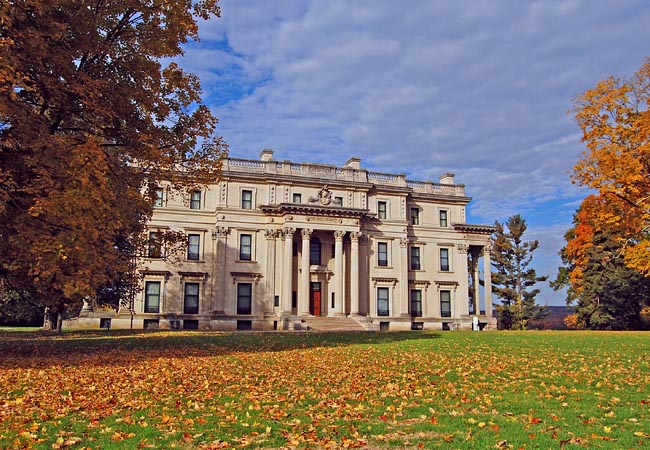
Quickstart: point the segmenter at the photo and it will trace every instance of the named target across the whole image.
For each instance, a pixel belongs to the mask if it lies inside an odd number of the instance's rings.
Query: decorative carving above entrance
[[[310,203],[315,203],[317,202],[322,205],[327,206],[331,204],[341,206],[341,199],[332,199],[332,194],[328,187],[328,185],[324,185],[322,189],[319,192],[317,197],[310,197],[309,200]]]
[[[306,221],[310,222],[323,223],[343,224],[343,219],[334,217],[308,217],[307,216]]]

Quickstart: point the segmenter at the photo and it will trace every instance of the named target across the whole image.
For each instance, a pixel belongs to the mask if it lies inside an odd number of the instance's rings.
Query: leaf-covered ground
[[[0,448],[334,448],[639,448],[650,445],[650,333],[547,332],[342,333],[338,334],[290,333],[117,332],[67,333],[62,337],[33,332],[0,332]]]

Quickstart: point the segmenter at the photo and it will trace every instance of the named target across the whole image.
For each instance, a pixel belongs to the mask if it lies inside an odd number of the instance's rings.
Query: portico
[[[359,315],[360,258],[359,253],[359,241],[362,236],[361,230],[362,222],[370,217],[367,210],[355,208],[330,207],[326,205],[299,205],[291,203],[285,203],[275,206],[265,206],[261,208],[267,216],[269,223],[281,223],[280,233],[283,237],[280,315],[310,316],[314,315],[343,316],[350,314]],[[292,305],[292,298],[295,291],[297,299],[296,306]]]

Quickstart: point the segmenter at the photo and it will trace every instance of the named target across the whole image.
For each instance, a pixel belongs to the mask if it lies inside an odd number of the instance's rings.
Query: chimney
[[[273,160],[273,155],[274,153],[272,149],[263,149],[260,154],[260,160],[263,161],[269,161]]]
[[[452,173],[446,173],[442,175],[441,175],[439,179],[439,183],[442,184],[449,185],[453,185],[454,183],[454,174]]]

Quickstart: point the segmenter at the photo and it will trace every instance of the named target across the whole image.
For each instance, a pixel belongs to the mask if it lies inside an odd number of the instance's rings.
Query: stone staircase
[[[306,317],[302,319],[301,328],[308,330],[321,332],[332,331],[365,331],[363,326],[352,318],[344,317]]]

